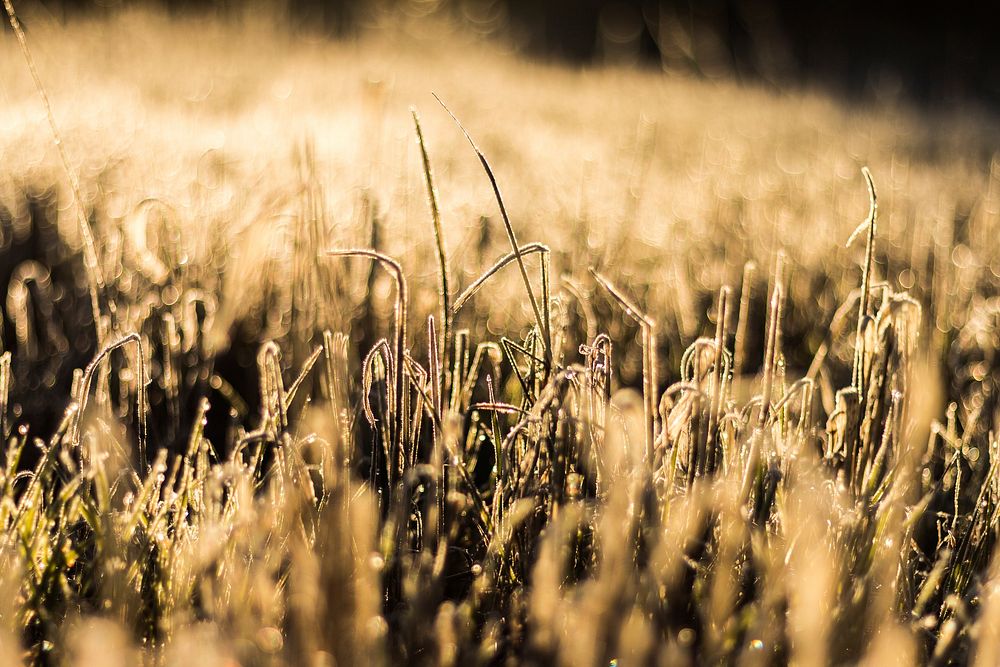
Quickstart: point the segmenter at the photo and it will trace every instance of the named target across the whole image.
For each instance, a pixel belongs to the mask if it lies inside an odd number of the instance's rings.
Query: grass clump
[[[864,258],[786,240],[757,255],[740,251],[740,224],[715,218],[706,235],[650,247],[638,241],[642,189],[630,190],[627,218],[609,235],[625,249],[618,264],[572,235],[538,240],[501,198],[498,175],[464,127],[499,205],[504,244],[489,241],[497,224],[486,216],[455,230],[436,186],[467,178],[458,168],[435,180],[423,125],[412,112],[420,160],[412,165],[430,209],[411,230],[367,188],[357,190],[350,229],[335,229],[315,144],[299,148],[295,185],[266,192],[233,189],[231,166],[204,153],[187,207],[147,196],[114,216],[114,197],[88,199],[79,186],[72,193],[97,244],[60,225],[57,188],[8,192],[3,253],[12,265],[4,314],[13,329],[0,350],[0,529],[0,653],[11,663],[314,664],[992,664],[999,653],[996,539],[1000,500],[995,348],[998,322],[990,260],[975,240],[997,222],[991,188],[966,220],[942,222],[907,245],[876,214],[914,204],[892,174],[878,210],[875,177],[864,169],[869,201]],[[108,313],[93,313],[93,265]],[[689,250],[717,269],[707,285]],[[887,267],[905,253],[906,268],[892,275]],[[503,282],[515,263],[521,284]],[[580,211],[578,236],[591,225]]]

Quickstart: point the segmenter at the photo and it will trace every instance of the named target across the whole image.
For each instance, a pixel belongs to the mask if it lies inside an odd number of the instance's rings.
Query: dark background
[[[1000,109],[1000,25],[992,2],[943,2],[852,0],[822,2],[767,0],[752,3],[729,0],[282,0],[276,6],[298,28],[342,37],[351,35],[388,7],[417,15],[449,14],[479,30],[514,40],[529,53],[581,63],[617,61],[689,71],[704,77],[730,76],[786,86],[826,86],[851,97],[900,96],[924,105],[943,106],[973,101]],[[74,15],[144,2],[163,5],[171,12],[231,12],[263,0],[21,0],[19,5],[41,4],[51,13],[71,20]]]

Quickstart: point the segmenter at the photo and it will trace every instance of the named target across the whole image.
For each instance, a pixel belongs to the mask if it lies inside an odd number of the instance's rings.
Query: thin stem
[[[869,290],[877,225],[877,197],[875,188],[869,168],[866,166],[861,169],[867,184],[869,199],[869,211],[866,223],[868,232],[863,270],[858,316],[853,377],[854,386],[863,400],[863,388],[864,330],[870,299]],[[847,240],[849,246],[861,227]]]
[[[656,429],[657,397],[658,386],[656,376],[656,368],[657,364],[656,353],[655,321],[645,314],[605,277],[591,267],[590,271],[596,281],[603,286],[623,308],[627,314],[637,321],[642,330],[643,348],[643,394],[644,414],[646,426],[645,445],[647,461],[652,464]]]
[[[393,276],[397,289],[397,296],[394,312],[395,313],[393,375],[394,394],[390,403],[390,408],[395,418],[394,433],[395,456],[397,460],[403,456],[405,423],[406,417],[402,409],[403,405],[402,399],[404,388],[403,375],[404,351],[406,336],[407,308],[407,285],[401,265],[394,259],[377,251],[365,249],[349,249],[347,250],[327,250],[325,256],[354,257],[365,257],[376,261]]]
[[[440,313],[442,330],[438,344],[440,355],[437,377],[439,382],[444,382],[449,367],[450,341],[452,322],[452,314],[450,304],[450,280],[445,243],[441,222],[439,204],[431,166],[417,111],[411,108],[417,141],[421,154],[422,164],[436,247],[439,273],[441,309]],[[437,389],[439,395],[443,394],[447,387],[440,385]]]
[[[72,195],[75,201],[79,227],[83,242],[85,270],[88,282],[92,311],[97,337],[98,348],[103,348],[106,336],[101,310],[100,295],[105,291],[105,281],[99,263],[93,233],[84,211],[79,182],[71,167],[52,109],[50,101],[42,82],[27,42],[26,36],[18,19],[11,0],[3,0],[3,4],[32,78],[35,87],[41,99],[62,166],[69,181]],[[113,310],[113,306],[109,300],[109,312]]]
[[[544,354],[547,366],[551,366],[552,358],[550,346],[550,333],[547,329],[531,284],[513,228],[511,223],[495,176],[485,156],[468,132],[457,118],[435,93],[434,97],[449,114],[464,134],[476,153],[489,179],[497,201],[507,236],[520,271],[536,322],[545,339],[544,344]]]

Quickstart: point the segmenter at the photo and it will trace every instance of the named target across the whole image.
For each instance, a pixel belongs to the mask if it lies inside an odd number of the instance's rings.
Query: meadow
[[[12,30],[0,42],[0,437],[0,663],[107,665],[696,665],[994,665],[1000,662],[1000,441],[997,437],[1000,325],[1000,122],[983,108],[914,110],[890,87],[864,102],[843,102],[825,93],[612,65],[582,67],[542,63],[478,32],[476,21],[386,14],[359,37],[334,42],[298,33],[263,13],[218,20],[135,10],[62,22],[37,10],[22,17],[44,101]]]

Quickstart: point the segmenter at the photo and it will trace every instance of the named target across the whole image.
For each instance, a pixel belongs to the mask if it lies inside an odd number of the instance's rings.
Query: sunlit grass
[[[1000,188],[994,125],[972,113],[933,118],[905,108],[854,108],[809,91],[790,93],[616,68],[572,69],[533,63],[443,23],[431,38],[408,23],[341,44],[294,39],[271,21],[219,23],[133,12],[62,27],[35,16],[27,36],[67,154],[64,165],[28,71],[10,66],[3,78],[0,273],[5,286],[0,354],[0,426],[5,444],[0,497],[0,658],[11,662],[133,664],[140,654],[167,664],[774,664],[992,664],[999,653],[996,536],[1000,496],[1000,443],[996,440]],[[6,62],[21,62],[16,42],[0,43]]]

